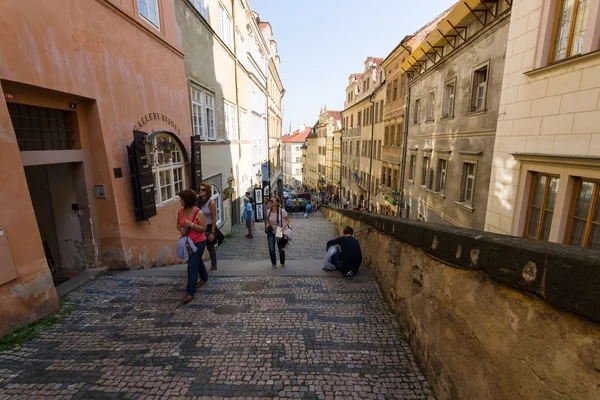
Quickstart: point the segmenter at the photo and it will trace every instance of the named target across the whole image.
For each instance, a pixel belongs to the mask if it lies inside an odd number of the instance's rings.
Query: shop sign
[[[201,141],[199,135],[191,136],[191,188],[197,189],[202,181],[201,151]]]
[[[147,150],[147,133],[135,130],[133,133],[134,139],[132,143],[127,148],[130,170],[131,182],[133,187],[135,216],[137,221],[146,221],[156,215],[156,209],[154,183],[154,178],[148,157]]]
[[[137,131],[141,130],[144,125],[151,121],[155,120],[159,120],[165,123],[171,127],[176,131],[178,135],[181,135],[180,129],[171,118],[161,113],[152,112],[142,116],[138,122],[134,126],[132,130]]]

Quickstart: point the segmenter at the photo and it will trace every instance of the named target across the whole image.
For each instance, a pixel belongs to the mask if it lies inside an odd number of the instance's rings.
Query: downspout
[[[238,75],[237,41],[236,26],[235,0],[231,0],[232,8],[232,16],[234,32],[233,31],[234,55],[234,61],[235,59],[234,68],[235,91],[236,103],[237,124],[238,144],[238,160],[235,173],[236,179],[236,185],[239,185],[240,181],[240,161],[242,157],[242,145],[240,125],[239,94]],[[237,200],[240,196],[236,196],[235,202],[236,202],[234,207],[232,196],[232,221],[238,222],[238,214],[239,210],[237,204]],[[247,122],[245,126],[248,126]]]
[[[406,82],[406,92],[407,94],[406,99],[404,119],[404,126],[403,145],[402,150],[401,173],[400,186],[399,190],[401,194],[401,198],[400,205],[397,212],[397,217],[402,217],[402,211],[405,206],[405,194],[404,187],[406,167],[407,150],[408,134],[408,130],[410,114],[410,98],[411,90],[409,87],[410,76],[406,74],[407,77]],[[408,218],[408,215],[405,217]]]
[[[343,144],[343,133],[345,129],[342,128],[340,136],[340,163],[339,182],[340,202],[342,202],[341,206],[344,203],[341,201],[344,196],[343,195],[343,188],[342,184],[343,174],[343,149],[344,151]],[[342,120],[343,122],[343,118],[342,116]]]
[[[374,103],[372,99],[375,94],[374,90],[373,93],[369,96],[369,100],[372,104],[371,113],[371,124],[372,128],[370,144],[370,162],[368,182],[368,188],[367,186],[368,194],[367,203],[370,208],[371,203],[370,201],[371,195],[371,188],[372,172],[373,156],[374,144],[373,146],[374,132],[374,119],[373,121],[374,113]]]

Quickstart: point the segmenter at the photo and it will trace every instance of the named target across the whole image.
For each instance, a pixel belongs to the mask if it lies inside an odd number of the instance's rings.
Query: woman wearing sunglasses
[[[211,199],[211,186],[207,183],[201,183],[198,189],[198,196],[197,207],[201,209],[206,219],[207,227],[206,233],[207,237],[207,243],[206,247],[210,256],[211,262],[211,270],[217,270],[217,256],[215,248],[215,244],[217,243],[215,231],[216,231],[217,211],[215,201]]]
[[[281,267],[285,267],[285,250],[280,244],[277,236],[278,231],[283,232],[284,229],[289,226],[289,217],[286,211],[282,209],[279,197],[273,196],[269,202],[270,207],[267,213],[267,217],[265,220],[265,232],[267,233],[267,237],[269,249],[269,253],[272,264],[272,268],[276,268],[276,263],[275,244],[277,243]]]

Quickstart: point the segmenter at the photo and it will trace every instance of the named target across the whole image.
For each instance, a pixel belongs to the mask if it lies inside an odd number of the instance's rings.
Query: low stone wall
[[[426,371],[438,399],[467,400],[586,400],[600,399],[600,252],[586,251],[567,246],[433,224],[415,222],[348,210],[322,208],[326,217],[336,224],[341,231],[347,224],[355,229],[374,228],[370,233],[359,238],[364,256],[363,264],[372,269],[383,293],[404,329],[411,345]]]

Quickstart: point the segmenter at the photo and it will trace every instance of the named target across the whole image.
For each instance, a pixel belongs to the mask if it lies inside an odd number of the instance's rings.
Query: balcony
[[[400,147],[389,147],[386,146],[382,147],[382,155],[381,157],[382,161],[388,162],[396,164],[401,164],[402,158],[402,148]]]

